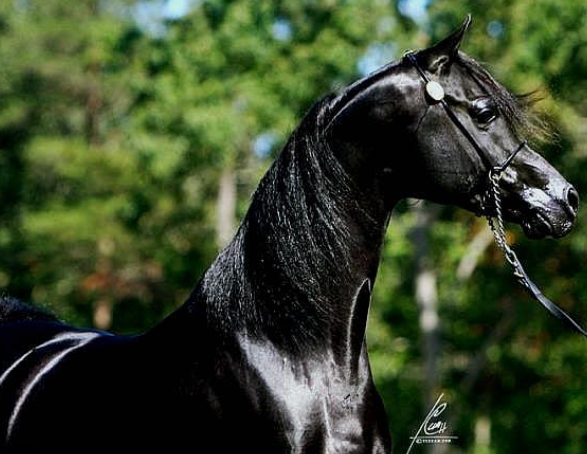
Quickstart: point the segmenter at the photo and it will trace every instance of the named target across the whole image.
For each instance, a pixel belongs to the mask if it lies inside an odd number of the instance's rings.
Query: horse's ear
[[[438,73],[449,67],[457,56],[461,42],[470,24],[472,19],[470,14],[468,14],[460,27],[453,32],[447,37],[433,46],[423,51],[420,57],[424,67],[429,71],[433,73]]]

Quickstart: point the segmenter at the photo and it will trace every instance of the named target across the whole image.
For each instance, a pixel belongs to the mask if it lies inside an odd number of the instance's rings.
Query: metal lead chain
[[[515,268],[517,268],[517,258],[514,251],[512,250],[507,241],[503,219],[501,199],[499,192],[499,181],[501,174],[492,170],[489,174],[490,188],[492,198],[495,211],[495,219],[488,213],[486,217],[491,230],[493,233],[495,241],[499,248],[504,254],[508,262]]]

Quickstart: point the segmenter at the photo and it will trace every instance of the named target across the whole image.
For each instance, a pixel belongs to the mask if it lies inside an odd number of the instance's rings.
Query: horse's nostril
[[[579,207],[579,195],[577,191],[576,191],[574,187],[570,186],[567,190],[566,193],[566,202],[572,213],[574,216],[577,212]]]

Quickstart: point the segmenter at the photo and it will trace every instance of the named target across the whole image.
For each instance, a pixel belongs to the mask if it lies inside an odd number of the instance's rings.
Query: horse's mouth
[[[556,238],[560,238],[568,234],[571,230],[573,226],[573,222],[566,217],[548,216],[541,211],[535,209],[528,213],[522,213],[520,210],[505,210],[504,216],[505,220],[519,224],[527,237],[531,239],[543,239],[549,237]]]
[[[526,237],[533,239],[543,239],[549,237],[556,238],[560,238],[568,234],[572,230],[574,218],[567,217],[564,212],[558,213],[546,213],[537,208],[521,207],[516,207],[509,205],[503,206],[503,220],[512,223],[520,225]],[[485,200],[480,196],[473,198],[467,208],[474,212],[479,216],[487,216],[496,217],[496,213],[495,208],[489,207],[480,201]]]
[[[503,200],[502,212],[504,221],[520,225],[525,235],[530,239],[559,238],[566,236],[572,230],[576,216],[576,211],[571,212],[559,203],[545,203],[536,207],[516,199]],[[496,217],[497,213],[490,200],[489,204],[485,194],[478,193],[469,198],[467,202],[463,206],[479,216],[487,216]]]
[[[531,217],[523,220],[520,224],[526,236],[531,239],[542,239],[550,236],[555,238],[563,235],[556,235],[555,230],[549,220],[545,216],[538,212],[537,212]]]
[[[512,208],[505,208],[503,215],[505,221],[520,225],[527,238],[534,239],[542,239],[553,235],[553,229],[551,224],[547,217],[546,217],[536,210],[530,213],[525,213],[518,209]]]

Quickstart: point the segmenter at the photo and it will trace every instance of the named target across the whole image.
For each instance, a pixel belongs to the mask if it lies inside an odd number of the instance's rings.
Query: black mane
[[[335,306],[325,301],[352,279],[352,263],[360,259],[360,250],[366,246],[357,243],[358,231],[374,238],[381,234],[372,215],[357,203],[359,190],[324,140],[323,130],[328,122],[330,111],[329,106],[334,96],[328,96],[314,105],[291,136],[288,142],[260,183],[253,197],[250,208],[233,241],[218,257],[190,298],[197,301],[202,298],[206,301],[208,319],[213,318],[217,326],[246,326],[250,332],[266,335],[279,345],[281,339],[296,339],[299,343],[298,348],[306,349],[320,339],[311,338],[321,331],[316,328],[322,321],[336,319]]]

